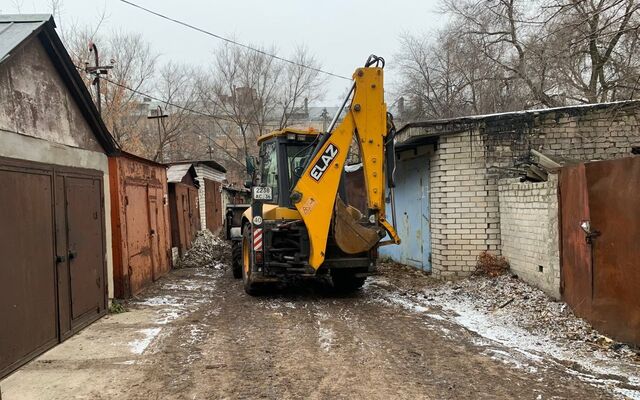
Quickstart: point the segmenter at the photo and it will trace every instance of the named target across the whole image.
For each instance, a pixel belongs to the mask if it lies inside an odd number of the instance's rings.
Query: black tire
[[[332,282],[335,290],[341,292],[351,292],[360,289],[364,284],[366,277],[356,277],[353,272],[349,271],[339,271],[333,270],[331,273]]]
[[[242,279],[242,241],[233,241],[231,249],[232,255],[232,267],[233,277],[236,279]]]
[[[251,236],[250,227],[246,226],[243,231],[243,239],[241,247],[242,251],[241,256],[241,260],[242,266],[241,271],[244,289],[246,293],[252,296],[255,296],[259,294],[259,289],[257,284],[252,280],[252,271]]]

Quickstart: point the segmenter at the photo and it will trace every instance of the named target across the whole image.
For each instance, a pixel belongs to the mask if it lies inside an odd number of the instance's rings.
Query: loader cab
[[[315,131],[309,131],[287,129],[273,132],[259,137],[260,152],[259,156],[260,164],[258,172],[258,185],[272,188],[272,200],[267,203],[289,208],[294,208],[290,198],[290,193],[302,174],[308,158],[311,154],[315,145],[319,132]]]

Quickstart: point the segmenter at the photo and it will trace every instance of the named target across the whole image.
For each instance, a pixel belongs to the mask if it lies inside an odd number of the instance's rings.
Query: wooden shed
[[[91,97],[55,30],[55,24],[51,15],[0,15],[0,255],[0,313],[2,324],[0,331],[0,378],[77,332],[106,313],[111,287],[111,238],[110,211],[107,155],[115,152],[115,145],[92,101]]]
[[[137,294],[151,283],[167,273],[171,267],[171,234],[169,222],[169,209],[167,175],[166,166],[125,152],[121,152],[117,155],[109,158],[109,167],[111,187],[111,214],[113,238],[114,280],[115,298],[128,298]]]
[[[197,233],[201,229],[199,208],[198,203],[198,190],[199,186],[196,173],[195,168],[192,164],[181,164],[170,166],[167,171],[167,177],[169,197],[169,206],[171,226],[171,243],[173,254],[182,256],[190,246]]]

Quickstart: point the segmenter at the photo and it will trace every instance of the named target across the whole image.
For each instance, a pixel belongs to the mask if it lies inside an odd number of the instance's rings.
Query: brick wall
[[[557,175],[550,175],[549,181],[537,183],[526,182],[522,183],[512,180],[501,180],[498,185],[500,217],[501,252],[510,264],[511,270],[524,280],[542,289],[552,297],[559,298],[560,274],[559,244]]]
[[[514,174],[509,170],[529,156],[531,148],[567,160],[608,159],[629,156],[631,147],[640,145],[640,102],[526,113],[483,118],[472,122],[434,123],[426,127],[411,128],[400,135],[400,141],[423,135],[439,135],[437,149],[433,155],[424,160],[430,163],[430,186],[432,271],[435,276],[467,275],[474,270],[478,254],[485,249],[500,255],[502,250],[498,187],[498,180]],[[549,284],[557,288],[557,282],[551,280]],[[559,269],[551,267],[555,274]]]
[[[496,179],[489,175],[485,165],[484,148],[484,141],[477,131],[470,131],[441,137],[437,150],[430,160],[430,186],[432,263],[432,271],[434,275],[445,276],[468,274],[475,269],[477,255],[482,251],[488,249],[499,253],[499,211]]]

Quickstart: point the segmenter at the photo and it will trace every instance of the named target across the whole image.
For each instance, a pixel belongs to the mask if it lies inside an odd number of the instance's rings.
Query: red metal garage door
[[[35,163],[0,159],[0,255],[0,311],[3,327],[0,331],[0,378],[106,313],[104,221],[101,172],[57,167]]]

